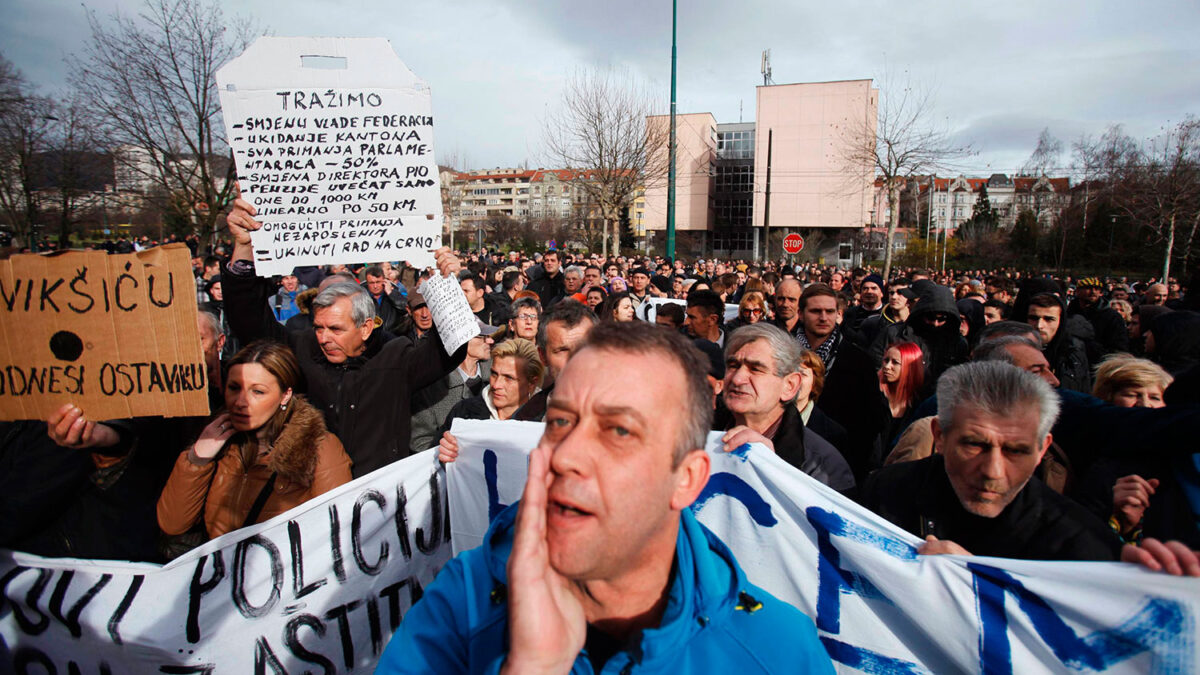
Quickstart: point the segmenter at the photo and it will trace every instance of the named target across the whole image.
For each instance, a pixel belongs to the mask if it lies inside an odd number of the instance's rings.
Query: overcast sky
[[[958,167],[972,174],[1011,173],[1028,157],[1045,126],[1068,147],[1082,134],[1100,135],[1109,124],[1122,123],[1133,136],[1150,136],[1200,108],[1200,2],[1128,2],[1057,0],[1034,2],[793,2],[681,0],[679,22],[679,112],[712,112],[720,123],[753,120],[755,86],[761,83],[760,54],[770,47],[775,83],[872,78],[888,97],[887,83],[907,80],[934,91],[935,119],[977,152]],[[671,13],[669,0],[459,0],[451,2],[396,0],[225,0],[226,18],[252,17],[275,35],[387,37],[403,60],[432,86],[438,158],[468,168],[542,164],[539,129],[547,108],[556,104],[563,81],[577,70],[595,65],[625,67],[660,91],[664,112],[669,100]],[[2,0],[0,52],[47,92],[65,87],[66,59],[90,38],[86,11],[137,13],[142,3],[128,0]]]

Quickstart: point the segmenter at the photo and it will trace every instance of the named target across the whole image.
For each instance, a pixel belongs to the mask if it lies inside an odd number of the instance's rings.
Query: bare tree
[[[1164,281],[1169,277],[1172,257],[1175,252],[1178,229],[1190,220],[1191,228],[1185,244],[1185,251],[1190,248],[1200,221],[1200,119],[1189,117],[1161,136],[1145,142],[1136,157],[1139,161],[1130,166],[1121,200],[1129,211],[1150,229],[1165,246],[1161,276]]]
[[[842,129],[844,144],[842,158],[848,172],[858,175],[867,167],[873,167],[888,193],[889,214],[884,265],[884,278],[889,276],[893,258],[893,244],[900,214],[900,193],[908,180],[917,176],[936,172],[952,160],[970,154],[969,147],[955,145],[947,131],[934,127],[931,92],[906,82],[892,90],[882,90],[875,126],[871,126],[869,119],[848,121]]]
[[[562,96],[560,109],[546,118],[544,125],[545,152],[550,165],[570,171],[573,183],[600,212],[606,228],[611,227],[614,254],[620,251],[619,222],[621,212],[633,202],[638,190],[662,182],[668,171],[668,130],[665,125],[648,124],[647,118],[654,113],[653,99],[628,76],[605,70],[591,70],[578,73],[568,82]],[[607,239],[602,242],[604,256],[608,254]]]
[[[1018,173],[1023,176],[1035,176],[1047,175],[1048,170],[1052,172],[1057,165],[1063,150],[1063,143],[1053,136],[1047,127],[1041,131],[1034,151]]]
[[[39,161],[47,148],[56,118],[54,102],[49,98],[35,94],[29,84],[11,63],[0,55],[0,211],[19,240],[32,244],[30,238],[40,219],[41,201],[38,189],[41,176]]]
[[[256,30],[245,22],[228,27],[218,4],[207,0],[146,0],[143,12],[135,18],[115,13],[107,22],[90,13],[91,40],[80,56],[73,58],[71,79],[108,143],[126,150],[114,153],[121,169],[158,188],[150,192],[189,205],[190,213],[203,235],[213,231],[221,215],[221,210],[231,197],[235,176],[225,139],[215,81],[215,71],[245,48]]]

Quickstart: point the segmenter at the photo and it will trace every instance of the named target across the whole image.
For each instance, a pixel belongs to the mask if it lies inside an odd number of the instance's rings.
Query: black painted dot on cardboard
[[[76,334],[68,331],[58,331],[50,339],[49,346],[51,351],[57,359],[65,361],[75,361],[80,357],[83,351],[83,342]]]

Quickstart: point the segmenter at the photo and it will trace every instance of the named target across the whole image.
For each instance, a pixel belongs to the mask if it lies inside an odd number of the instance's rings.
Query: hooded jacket
[[[685,508],[681,516],[667,604],[659,627],[645,630],[636,643],[614,654],[603,667],[603,673],[761,673],[774,672],[833,673],[832,663],[819,641],[812,621],[798,610],[749,583],[730,550]],[[508,652],[507,560],[511,551],[518,503],[497,515],[480,547],[453,558],[408,613],[384,652],[375,673],[498,673]],[[571,673],[594,672],[585,650],[576,657]]]
[[[1084,334],[1090,333],[1091,325],[1081,318],[1074,325],[1069,322],[1066,312],[1066,306],[1062,299],[1057,298],[1062,309],[1059,327],[1053,339],[1043,347],[1043,352],[1055,375],[1060,381],[1062,388],[1087,393],[1092,391],[1092,377],[1090,363],[1088,359],[1085,340],[1073,334],[1076,328],[1084,328]]]
[[[1110,308],[1107,301],[1101,297],[1094,305],[1084,307],[1078,297],[1068,304],[1067,313],[1070,317],[1081,316],[1090,322],[1094,332],[1094,351],[1089,353],[1089,360],[1098,361],[1099,357],[1109,354],[1129,351],[1129,341],[1128,330],[1124,320],[1116,311]]]
[[[872,345],[870,354],[876,369],[881,366],[883,356],[888,346],[904,342],[914,342],[921,347],[926,367],[926,380],[930,389],[946,369],[966,361],[968,357],[968,345],[960,333],[960,314],[952,291],[948,288],[920,279],[911,286],[918,295],[906,322],[889,325],[881,332]],[[936,327],[926,323],[922,317],[938,313],[945,313],[950,318],[942,326]]]
[[[256,521],[263,522],[351,480],[350,461],[337,437],[327,432],[321,414],[300,397],[294,397],[292,413],[268,453],[249,464],[244,462],[242,445],[235,441],[243,434],[234,435],[214,459],[203,464],[194,464],[187,451],[181,453],[159,499],[157,508],[159,525],[166,534],[177,535],[186,532],[202,517],[209,536],[215,537],[240,528],[271,474],[277,474],[275,484]]]
[[[1141,330],[1151,332],[1154,338],[1154,352],[1148,355],[1172,375],[1179,375],[1200,362],[1200,314],[1189,311],[1172,311],[1158,316],[1148,326],[1143,326]]]
[[[297,313],[286,320],[285,327],[288,331],[297,332],[311,331],[313,328],[313,319],[311,313],[311,309],[312,301],[320,291],[316,288],[309,288],[297,295],[295,300]]]

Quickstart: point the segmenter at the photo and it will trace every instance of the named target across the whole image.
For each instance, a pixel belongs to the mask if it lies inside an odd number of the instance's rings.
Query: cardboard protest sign
[[[1058,672],[1168,673],[1197,672],[1197,644],[1200,637],[1200,580],[1152,573],[1131,564],[1098,562],[1048,562],[951,555],[918,556],[920,540],[797,470],[761,445],[747,445],[727,454],[722,448],[720,431],[707,438],[711,467],[708,483],[691,508],[699,520],[731,548],[750,581],[812,616],[823,644],[840,673],[1025,673]],[[542,424],[456,420],[452,430],[459,443],[459,458],[447,468],[452,536],[455,552],[480,545],[491,518],[522,497],[528,453],[539,441]]]
[[[173,416],[208,415],[207,376],[197,328],[197,304],[189,251],[184,244],[173,244],[133,254],[109,255],[101,251],[75,251],[52,255],[18,255],[0,262],[0,420],[45,419],[65,403],[74,403],[93,421],[156,415]]]
[[[445,480],[434,453],[427,452],[402,460],[322,495],[268,521],[221,536],[165,565],[45,558],[0,550],[0,672],[31,673],[372,673],[389,638],[450,556]]]
[[[257,270],[263,276],[289,273],[295,266],[405,259],[419,267],[433,264],[429,251],[441,246],[442,210],[439,179],[433,148],[433,121],[430,88],[403,64],[385,39],[260,37],[241,55],[218,71],[217,78],[229,144],[233,150],[243,197],[256,207],[263,228],[251,234]]]

